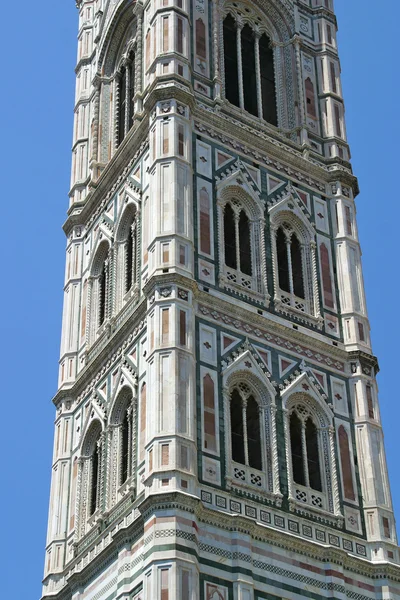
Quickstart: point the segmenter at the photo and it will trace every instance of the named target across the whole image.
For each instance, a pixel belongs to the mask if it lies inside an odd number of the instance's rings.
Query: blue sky
[[[2,8],[3,29],[0,42],[3,59],[2,92],[0,96],[2,188],[1,209],[2,214],[0,315],[2,392],[1,396],[2,418],[0,449],[3,462],[1,482],[0,506],[2,517],[2,596],[16,600],[40,598],[44,557],[51,461],[54,411],[51,401],[56,389],[61,320],[65,241],[61,226],[65,219],[69,181],[77,22],[74,0],[21,0],[17,2],[4,2]],[[347,114],[347,128],[352,150],[354,171],[359,178],[361,193],[358,199],[358,222],[363,254],[364,271],[374,347],[382,368],[379,377],[381,408],[395,511],[400,520],[400,481],[397,460],[398,424],[400,420],[400,404],[398,400],[396,342],[400,334],[399,319],[396,315],[399,291],[398,242],[400,216],[397,184],[398,154],[397,142],[400,137],[399,105],[398,32],[400,9],[398,0],[387,0],[383,11],[377,9],[378,4],[361,0],[335,0],[339,24],[339,40]]]

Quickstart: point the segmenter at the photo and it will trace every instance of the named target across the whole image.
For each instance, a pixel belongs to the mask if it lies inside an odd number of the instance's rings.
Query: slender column
[[[279,292],[279,284],[278,269],[277,246],[276,242],[277,230],[276,228],[271,228],[272,257],[273,276],[274,290],[274,301],[276,302],[280,301]]]
[[[271,437],[272,459],[272,470],[273,492],[276,496],[281,494],[280,486],[279,471],[278,449],[277,442],[276,417],[277,406],[273,404],[270,408],[271,422]]]
[[[131,280],[132,278],[132,283],[131,287],[133,288],[136,282],[136,248],[137,242],[136,238],[137,232],[137,225],[136,216],[131,226],[132,244],[132,258],[131,256],[132,262],[132,275]]]
[[[222,19],[219,14],[218,2],[213,2],[213,39],[214,61],[214,74],[215,88],[216,98],[220,98],[221,94],[221,86],[220,63],[221,58],[220,53],[220,47],[223,48],[223,43],[219,43],[221,23],[222,23]]]
[[[311,251],[311,256],[312,278],[312,288],[314,309],[316,317],[320,318],[321,316],[320,304],[318,282],[317,266],[316,259],[316,245],[315,241],[311,241],[310,247]]]
[[[335,449],[335,431],[334,427],[329,427],[329,438],[330,460],[331,471],[332,485],[332,489],[334,509],[334,513],[338,516],[342,516],[340,504],[339,487],[336,464]]]
[[[261,120],[263,117],[262,94],[261,81],[260,56],[259,47],[260,36],[259,32],[254,32],[255,54],[255,63],[256,77],[257,97],[258,115]]]
[[[237,45],[237,52],[238,70],[239,96],[240,108],[244,109],[244,100],[243,77],[242,57],[241,38],[242,24],[237,21],[236,24],[236,29],[237,35],[236,39]]]
[[[232,474],[230,469],[231,469],[232,458],[231,439],[231,431],[230,406],[230,395],[228,387],[224,387],[223,390],[224,414],[224,419],[225,423],[229,426],[229,430],[225,436],[225,450],[226,456],[230,459],[225,461],[225,475],[227,488],[230,489],[231,487]]]
[[[268,305],[270,300],[270,296],[268,290],[267,267],[266,251],[265,238],[265,218],[261,218],[259,223],[260,231],[261,256],[261,268],[262,280],[263,284],[266,303]]]
[[[123,250],[123,257],[124,275],[122,283],[122,292],[121,297],[122,299],[127,292],[128,290],[128,241],[126,240],[123,244],[122,246]]]
[[[78,460],[78,469],[77,484],[75,502],[75,521],[74,542],[75,545],[79,541],[79,537],[81,521],[81,499],[82,477],[83,469],[84,465],[84,461],[81,456]]]
[[[288,468],[287,473],[288,492],[288,496],[289,500],[293,500],[293,469],[291,449],[291,444],[289,424],[289,420],[290,416],[287,410],[284,407],[283,411],[284,429],[286,449],[286,463]]]
[[[127,471],[127,478],[128,480],[130,476],[132,471],[131,467],[132,457],[132,446],[131,442],[132,436],[132,415],[133,411],[132,406],[129,406],[127,410],[128,424],[128,450]]]
[[[236,262],[236,270],[240,272],[241,271],[240,264],[240,247],[239,226],[239,216],[235,211],[234,219],[235,217],[235,240]]]
[[[141,232],[141,217],[142,213],[138,209],[136,217],[136,226],[135,249],[135,254],[134,258],[135,262],[135,284],[137,284],[137,288],[139,288],[140,280],[141,251],[141,245],[142,241]],[[137,292],[138,295],[138,289]]]
[[[105,505],[105,478],[106,458],[107,448],[106,446],[107,432],[103,431],[100,436],[98,443],[99,461],[99,473],[97,497],[98,500],[97,505],[97,509],[103,512]]]
[[[93,278],[91,275],[88,279],[87,298],[87,308],[85,336],[85,341],[86,349],[88,348],[91,340],[91,335],[90,335],[92,324],[92,298]]]
[[[110,316],[110,290],[110,253],[105,261],[105,306],[104,310],[105,316],[105,322]]]
[[[302,78],[301,57],[301,52],[300,47],[301,41],[298,35],[294,40],[295,55],[296,65],[296,69],[298,80],[299,103],[300,109],[300,123],[302,126],[305,122],[305,108],[304,99]]]
[[[132,426],[130,442],[130,454],[131,458],[130,465],[130,473],[131,477],[136,471],[137,453],[137,421],[138,409],[137,411],[138,403],[138,387],[137,376],[135,379],[134,392],[132,398]],[[132,476],[132,480],[130,485],[131,489],[136,487],[136,478]]]
[[[92,160],[97,163],[98,157],[98,145],[99,123],[100,99],[100,88],[101,84],[99,80],[96,80],[96,88],[94,100],[94,114],[93,119],[92,142]]]
[[[293,302],[294,291],[293,278],[293,272],[291,256],[291,241],[289,237],[287,236],[286,240],[287,256],[288,263],[289,279],[289,285],[291,296],[292,296],[291,303]]]
[[[141,1],[137,1],[134,7],[133,11],[137,18],[136,40],[135,55],[135,97],[142,92],[142,74],[143,52],[143,5]],[[139,109],[141,112],[141,107]]]
[[[119,123],[120,101],[120,83],[121,73],[117,72],[114,79],[114,149],[116,150],[119,145]]]
[[[130,112],[131,99],[130,98],[130,70],[131,62],[128,58],[125,62],[125,74],[124,72],[125,80],[125,114],[124,133],[124,137],[126,136],[129,130]]]
[[[247,399],[242,399],[242,410],[243,428],[244,448],[245,460],[245,464],[249,467],[248,448],[247,423]]]
[[[305,424],[302,420],[302,427],[301,434],[302,444],[303,464],[305,479],[305,485],[308,489],[310,486],[308,464],[307,448],[306,441]]]

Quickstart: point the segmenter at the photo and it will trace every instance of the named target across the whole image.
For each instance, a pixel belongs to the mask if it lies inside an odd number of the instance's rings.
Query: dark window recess
[[[261,445],[260,432],[259,407],[253,396],[249,396],[247,403],[246,411],[247,429],[248,459],[249,466],[262,471]]]
[[[302,444],[302,425],[300,420],[295,412],[293,412],[290,418],[290,436],[291,450],[293,474],[293,478],[294,482],[305,487],[305,479]]]
[[[234,213],[229,203],[225,206],[224,217],[224,231],[225,253],[225,262],[227,266],[237,270],[236,249],[236,239],[235,224]]]
[[[243,425],[243,421],[242,400],[238,390],[233,390],[231,397],[230,407],[231,429],[232,460],[241,464],[245,464],[244,442]]]
[[[231,15],[228,15],[224,21],[223,26],[224,48],[225,81],[225,87],[226,97],[228,101],[237,106],[240,106],[239,97],[238,69],[237,46],[236,38],[237,34],[235,21]]]
[[[253,32],[249,25],[247,25],[242,29],[241,36],[242,58],[243,88],[244,92],[244,106],[245,110],[258,117],[257,94],[256,72],[255,57],[255,42]]]
[[[277,126],[277,112],[276,99],[275,76],[273,52],[269,39],[265,34],[261,36],[259,44],[261,80],[261,82],[263,117],[266,121],[276,126]]]
[[[102,269],[99,279],[99,327],[104,323],[105,319],[106,295],[106,266],[104,262]]]
[[[288,262],[287,250],[286,237],[284,231],[279,227],[277,234],[276,245],[277,243],[278,274],[279,280],[279,285],[280,289],[289,293],[290,293]]]
[[[316,427],[312,420],[309,418],[306,423],[306,427],[305,431],[306,435],[307,460],[308,466],[310,488],[322,492],[322,486],[320,466],[319,455],[318,436],[318,432]]]
[[[303,272],[301,251],[301,247],[297,237],[294,233],[291,240],[291,256],[293,279],[293,284],[294,294],[300,298],[305,298],[304,284],[303,279]]]
[[[250,276],[252,275],[251,253],[250,230],[250,224],[246,214],[243,209],[240,214],[239,221],[239,238],[240,260],[240,268],[241,272]]]
[[[130,226],[128,236],[126,247],[126,254],[127,252],[126,261],[126,293],[132,288],[133,279],[132,275],[133,265],[133,257],[134,241],[133,237],[132,226]]]
[[[122,444],[121,469],[121,482],[120,480],[121,485],[127,481],[128,475],[128,467],[129,445],[129,432],[128,413],[126,410],[125,413],[121,428]]]
[[[92,516],[97,509],[98,495],[99,471],[99,450],[98,445],[96,440],[91,462],[92,471],[91,474],[91,483],[90,506],[90,516]]]
[[[135,85],[135,61],[134,56],[131,57],[130,72],[130,92],[129,96],[130,98],[129,115],[129,128],[131,128],[133,124],[134,116],[134,107]]]
[[[125,136],[125,119],[127,107],[126,104],[126,72],[124,67],[120,76],[119,85],[119,103],[118,126],[118,144],[121,144]]]

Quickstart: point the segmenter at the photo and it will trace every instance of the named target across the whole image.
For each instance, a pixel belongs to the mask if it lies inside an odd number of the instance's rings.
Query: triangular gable
[[[290,183],[283,191],[282,193],[278,195],[273,199],[268,201],[268,211],[271,217],[283,211],[287,211],[295,215],[305,226],[312,237],[314,237],[315,232],[310,220],[310,216],[306,207]]]
[[[125,356],[125,359],[119,367],[117,371],[117,375],[114,371],[113,377],[114,381],[113,382],[112,390],[109,408],[109,413],[110,417],[112,416],[115,404],[118,398],[121,391],[126,387],[131,388],[133,394],[137,381],[136,373],[132,367],[128,364]]]
[[[237,161],[217,177],[217,188],[219,192],[227,187],[240,187],[245,192],[252,197],[258,206],[261,206],[260,195],[260,190],[250,175],[242,161]]]
[[[262,360],[258,352],[247,339],[240,346],[235,348],[231,353],[222,360],[222,372],[227,376],[230,372],[240,370],[250,372],[257,375],[262,380],[271,379],[271,373],[267,365],[264,360]]]
[[[106,411],[102,404],[100,399],[96,393],[94,393],[91,398],[90,402],[83,425],[80,439],[81,441],[85,440],[86,434],[94,421],[97,420],[103,423],[105,419],[106,415]]]
[[[295,394],[305,394],[313,398],[326,415],[331,419],[333,414],[332,410],[328,405],[326,401],[328,398],[313,376],[309,372],[304,370],[304,366],[301,364],[302,371],[298,376],[294,378],[285,386],[280,386],[283,405],[286,407],[288,400]]]

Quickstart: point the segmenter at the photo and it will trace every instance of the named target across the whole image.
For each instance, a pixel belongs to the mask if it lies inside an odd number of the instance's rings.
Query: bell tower
[[[79,23],[70,204],[64,229],[67,241],[65,292],[58,391],[54,398],[56,419],[43,600],[276,600],[306,596],[316,599],[394,600],[400,596],[400,562],[380,418],[376,377],[379,367],[371,348],[356,218],[357,182],[349,162],[333,0],[77,0]]]

